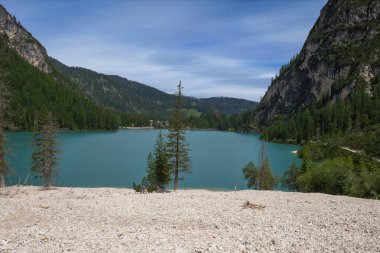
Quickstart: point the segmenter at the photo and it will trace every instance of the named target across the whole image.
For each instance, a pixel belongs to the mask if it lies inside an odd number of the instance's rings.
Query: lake
[[[158,134],[159,130],[120,130],[116,132],[66,132],[58,134],[59,149],[63,151],[59,156],[61,160],[59,166],[59,176],[55,181],[55,185],[75,187],[124,187],[131,188],[133,182],[139,182],[146,173],[146,159],[149,152],[153,151],[153,147]],[[179,182],[179,188],[203,188],[217,190],[232,190],[236,184],[239,189],[246,189],[246,183],[241,170],[249,161],[254,161],[258,165],[260,148],[264,143],[272,171],[277,176],[281,176],[286,169],[295,161],[299,166],[300,161],[295,154],[291,152],[300,148],[299,146],[272,143],[261,141],[258,135],[216,131],[187,131],[187,139],[190,145],[190,154],[192,161],[192,174],[184,174],[185,180]],[[13,174],[8,178],[14,185],[28,178],[28,184],[40,184],[33,176],[28,176],[31,164],[32,142],[32,132],[13,132],[8,134],[8,141],[11,153],[8,159],[13,170]]]

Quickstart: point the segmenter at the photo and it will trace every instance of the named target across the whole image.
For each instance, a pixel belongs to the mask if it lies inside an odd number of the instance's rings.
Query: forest
[[[58,122],[61,129],[75,130],[92,129],[105,129],[112,130],[117,129],[120,124],[120,115],[113,110],[103,109],[86,99],[81,92],[63,81],[59,81],[58,77],[54,77],[44,73],[28,63],[22,58],[17,53],[14,49],[8,47],[6,39],[3,36],[0,40],[0,59],[1,73],[7,81],[11,95],[9,106],[6,116],[12,124],[8,125],[8,129],[13,130],[32,130],[38,113],[45,110],[51,111]]]
[[[378,198],[380,191],[380,82],[380,74],[371,79],[369,90],[365,81],[360,77],[355,78],[356,83],[354,91],[351,96],[344,100],[340,99],[335,100],[336,91],[352,82],[352,78],[337,80],[332,86],[331,91],[315,104],[300,111],[295,116],[280,116],[268,125],[261,127],[261,138],[265,140],[284,143],[295,143],[303,145],[300,155],[303,161],[302,166],[293,175],[293,181],[296,182],[295,189],[306,192],[320,192],[370,198]]]
[[[9,108],[9,113],[4,117],[9,117],[12,124],[7,126],[9,130],[33,130],[36,119],[38,113],[45,110],[51,111],[58,122],[60,129],[65,130],[115,130],[122,126],[131,126],[140,127],[149,125],[150,120],[166,120],[171,121],[170,112],[162,113],[156,113],[153,111],[136,113],[102,106],[105,102],[95,103],[84,96],[82,91],[77,88],[79,87],[59,72],[55,71],[50,75],[42,72],[22,59],[15,50],[8,47],[6,38],[2,37],[0,41],[0,60],[1,72],[8,83],[12,95]],[[232,103],[238,102],[227,98],[200,99],[199,102],[202,105],[196,113],[187,113],[184,120],[187,128],[204,129],[229,130],[236,130],[241,128],[239,123],[244,122],[244,113],[230,115],[217,111],[211,111],[214,106],[224,106],[222,109],[228,111],[228,106]],[[189,98],[185,97],[185,107],[188,107]],[[84,70],[79,73],[85,73],[89,72],[93,75],[89,70]],[[109,78],[117,79],[117,77],[110,76]],[[186,109],[189,111],[194,111],[194,109]],[[171,99],[168,103],[175,102]],[[226,101],[225,106],[221,101]]]
[[[345,100],[340,100],[334,103],[335,90],[342,86],[347,84],[351,80],[338,80],[332,85],[331,93],[327,95],[314,105],[303,110],[296,115],[279,119],[264,128],[262,132],[262,138],[266,140],[285,142],[303,143],[310,141],[317,141],[321,139],[333,138],[343,145],[350,145],[352,148],[364,150],[370,155],[379,156],[380,152],[379,137],[380,125],[380,76],[378,75],[371,80],[371,93],[367,93],[365,81],[361,78],[357,78],[355,89],[351,97]]]

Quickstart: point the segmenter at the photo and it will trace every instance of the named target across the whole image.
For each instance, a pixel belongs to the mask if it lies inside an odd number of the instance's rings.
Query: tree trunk
[[[179,175],[178,170],[178,166],[175,170],[174,186],[174,188],[175,193],[178,189],[178,173]]]
[[[43,175],[42,178],[42,187],[44,191],[46,187],[45,188],[46,184],[46,176]]]
[[[174,191],[175,193],[178,189],[179,172],[179,130],[177,131],[176,142],[176,153],[175,170],[174,187]]]
[[[179,160],[177,156],[176,158],[175,167],[175,171],[174,186],[174,191],[175,193],[178,189],[179,172]]]
[[[2,171],[0,174],[0,188],[1,188],[5,187],[5,183],[4,174]]]

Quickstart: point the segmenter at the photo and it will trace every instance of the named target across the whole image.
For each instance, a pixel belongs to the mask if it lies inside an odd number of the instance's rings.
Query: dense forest
[[[168,118],[173,105],[175,101],[175,95],[166,93],[150,86],[115,75],[106,75],[87,69],[79,67],[69,67],[55,59],[50,58],[51,65],[63,76],[69,80],[79,88],[84,94],[88,98],[96,103],[105,107],[132,114],[149,114],[162,119]],[[236,114],[254,108],[258,103],[242,99],[223,97],[204,98],[200,99],[188,96],[184,96],[184,108],[195,112],[199,114],[204,113],[210,113],[216,111],[228,115]]]
[[[255,132],[259,130],[255,126],[251,121],[252,118],[255,113],[255,110],[250,110],[237,114],[231,115],[227,115],[219,112],[215,112],[205,113],[198,115],[188,115],[185,120],[185,124],[190,128],[207,129],[213,129],[225,131],[251,132]]]
[[[2,37],[0,40],[0,70],[9,84],[11,94],[12,94],[9,107],[9,112],[6,116],[11,118],[13,126],[9,126],[10,129],[23,130],[29,130],[33,129],[35,123],[36,115],[43,110],[51,111],[57,119],[61,128],[73,130],[80,129],[116,129],[120,124],[120,116],[115,112],[111,110],[106,110],[95,105],[84,97],[80,92],[63,81],[58,81],[58,79],[44,73],[28,63],[22,58],[18,54],[14,49],[8,47],[6,38]]]
[[[296,115],[278,115],[266,125],[261,125],[261,138],[265,140],[286,143],[295,143],[303,145],[300,153],[303,163],[297,172],[292,166],[286,174],[297,175],[293,179],[285,177],[284,181],[296,182],[294,188],[304,192],[322,192],[332,194],[341,194],[359,197],[372,198],[379,198],[380,187],[380,76],[379,74],[370,80],[369,85],[360,75],[352,75],[347,78],[336,80],[331,87],[331,91],[323,96],[317,103],[300,110]],[[355,86],[350,96],[345,99],[339,99],[337,91],[354,82]],[[281,69],[291,68],[291,63]],[[249,120],[254,121],[254,116]]]
[[[28,63],[22,58],[12,49],[7,46],[7,39],[3,37],[0,41],[0,60],[1,71],[9,83],[11,89],[12,97],[10,103],[10,112],[8,116],[13,124],[9,126],[9,129],[18,130],[29,130],[33,129],[37,113],[44,110],[52,111],[58,122],[61,129],[75,130],[98,129],[105,129],[112,130],[116,129],[120,126],[133,126],[138,127],[145,126],[149,126],[150,120],[164,120],[171,121],[170,113],[157,114],[153,111],[148,113],[141,113],[125,112],[112,109],[104,109],[101,105],[97,105],[87,99],[77,87],[71,81],[66,79],[62,74],[55,72],[51,75],[46,74]],[[238,124],[235,119],[242,117],[239,115],[229,115],[219,112],[202,112],[192,109],[186,109],[186,118],[185,123],[188,128],[203,128],[225,130],[238,129]],[[204,110],[210,110],[211,107]]]
[[[371,80],[371,86],[369,90],[365,81],[361,77],[356,78],[356,85],[351,97],[346,100],[339,100],[335,103],[332,101],[334,97],[334,90],[343,83],[351,81],[349,80],[339,80],[332,86],[331,93],[327,95],[317,103],[310,107],[306,108],[294,116],[280,118],[263,129],[262,134],[263,139],[284,142],[290,142],[303,143],[311,140],[316,141],[320,139],[333,137],[339,140],[342,145],[348,145],[356,149],[363,149],[369,154],[380,157],[380,142],[379,138],[380,126],[380,75],[378,75]]]
[[[378,199],[380,196],[380,160],[372,156],[361,150],[353,150],[345,146],[341,146],[341,143],[337,142],[337,138],[325,139],[324,142],[310,142],[303,146],[301,153],[301,157],[303,161],[297,180],[298,189],[304,192],[322,192],[330,194],[336,194]]]
[[[288,171],[284,182],[296,182],[296,189],[307,192],[323,192],[333,194],[342,194],[361,197],[378,198],[380,181],[380,44],[379,1],[362,0],[360,1],[329,1],[323,8],[318,19],[311,30],[300,52],[292,57],[289,63],[282,66],[272,82],[254,114],[248,121],[259,127],[262,139],[276,142],[301,144],[303,147],[300,154],[304,164],[298,171],[293,167]],[[289,179],[289,175],[296,175],[297,179]]]

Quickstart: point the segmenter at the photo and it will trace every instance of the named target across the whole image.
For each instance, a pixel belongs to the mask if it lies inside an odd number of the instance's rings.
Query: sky
[[[278,71],[281,65],[286,64],[294,54],[300,51],[307,36],[327,0],[239,0],[235,1],[211,0],[176,1],[172,0],[113,1],[87,0],[0,0],[1,4],[20,21],[22,25],[44,45],[49,55],[70,66],[84,67],[101,73],[117,75],[152,86],[168,93],[174,93],[179,80],[182,80],[185,95],[202,98],[220,96],[242,98],[259,102],[270,84],[270,80]]]

